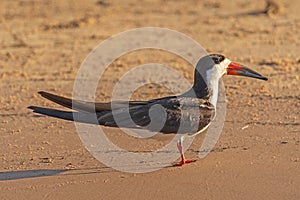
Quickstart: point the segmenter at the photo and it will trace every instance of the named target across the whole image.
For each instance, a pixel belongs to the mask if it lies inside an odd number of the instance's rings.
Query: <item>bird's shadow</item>
[[[116,171],[108,167],[98,167],[98,168],[78,169],[47,169],[27,170],[22,170],[14,171],[0,172],[0,181],[16,180],[21,179],[35,178],[52,176],[56,176],[63,175],[63,176],[70,175],[81,175],[85,174],[104,173]]]
[[[53,170],[44,169],[40,170],[28,170],[16,171],[0,172],[0,181],[15,180],[20,179],[33,178],[38,177],[51,176],[59,174],[66,171],[67,170]]]
[[[71,176],[82,175],[93,174],[112,173],[117,172],[119,171],[109,167],[104,166],[102,167],[88,168],[68,169],[46,169],[26,170],[10,171],[4,172],[0,172],[0,182],[2,181],[17,180],[21,179],[38,178],[42,177],[59,176]],[[177,166],[173,165],[167,165],[169,166],[161,167],[153,167],[152,169],[172,168]],[[152,167],[148,167],[149,170]]]

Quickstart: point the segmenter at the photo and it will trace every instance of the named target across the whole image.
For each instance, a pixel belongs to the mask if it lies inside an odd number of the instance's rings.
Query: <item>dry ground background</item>
[[[2,0],[0,7],[0,83],[0,108],[0,199],[177,199],[300,199],[300,193],[300,55],[300,3],[296,0],[282,0],[280,6],[280,12],[269,15],[260,12],[266,8],[266,3],[260,0],[214,1],[166,1],[162,0],[130,1],[116,1],[94,0],[80,1],[70,0],[60,1]],[[32,113],[27,107],[31,105],[63,109],[37,96],[38,90],[44,90],[67,96],[71,95],[75,77],[81,63],[93,47],[110,36],[129,29],[143,26],[155,26],[173,29],[188,35],[200,43],[210,52],[223,53],[233,60],[247,65],[269,77],[268,82],[235,77],[224,77],[228,102],[227,118],[221,137],[214,149],[206,158],[180,168],[167,168],[144,174],[130,174],[117,171],[106,167],[91,156],[84,148],[75,130],[74,123]],[[165,63],[179,70],[186,77],[192,80],[193,74],[187,64],[175,56],[160,51],[144,51],[125,56],[114,62],[104,77],[98,89],[97,100],[109,100],[112,88],[120,76],[130,68],[142,63],[155,62]],[[133,140],[124,144],[122,132],[115,128],[105,128],[106,132],[122,147],[130,149],[150,149],[161,143],[154,138],[140,144]],[[133,95],[132,99],[146,99],[170,94],[165,88],[147,85]],[[199,136],[187,152],[187,156],[196,158],[202,136]]]

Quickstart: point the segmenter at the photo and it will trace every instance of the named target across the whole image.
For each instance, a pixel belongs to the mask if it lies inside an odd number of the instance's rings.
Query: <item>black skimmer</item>
[[[211,54],[201,58],[196,67],[194,77],[194,83],[191,89],[184,93],[178,96],[171,96],[162,98],[154,99],[147,101],[114,102],[114,108],[118,112],[112,112],[112,102],[104,103],[95,103],[69,99],[42,91],[38,93],[49,100],[61,105],[78,111],[91,112],[96,112],[98,121],[100,125],[113,126],[118,126],[115,120],[117,116],[118,121],[122,121],[122,124],[128,120],[128,115],[123,115],[125,111],[124,108],[128,108],[131,119],[138,127],[146,127],[149,129],[164,133],[177,133],[182,135],[177,143],[178,150],[181,156],[181,161],[175,166],[181,166],[187,163],[193,162],[196,160],[186,160],[182,148],[184,136],[194,136],[206,130],[211,122],[215,117],[218,94],[218,84],[221,77],[226,74],[230,75],[245,76],[263,80],[269,79],[252,70],[240,64],[233,62],[219,54]],[[151,123],[151,119],[149,112],[154,105],[159,105],[162,110],[157,110],[154,121],[160,122],[165,120],[164,125],[158,130],[156,130],[155,123],[150,127],[146,126]]]

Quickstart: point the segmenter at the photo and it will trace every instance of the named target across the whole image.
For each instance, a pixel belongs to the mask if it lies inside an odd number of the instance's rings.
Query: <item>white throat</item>
[[[211,95],[209,98],[209,102],[216,108],[218,97],[218,87],[220,78],[225,74],[226,74],[226,69],[228,65],[229,65],[231,61],[229,59],[225,58],[225,60],[219,64],[215,64],[212,68],[206,71],[206,78],[208,89]]]

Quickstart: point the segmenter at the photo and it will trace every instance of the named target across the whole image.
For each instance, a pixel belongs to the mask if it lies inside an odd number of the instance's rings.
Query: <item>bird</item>
[[[43,97],[51,101],[68,108],[81,112],[96,112],[99,125],[110,126],[117,126],[126,124],[133,121],[137,127],[146,128],[152,131],[157,131],[168,134],[170,133],[181,134],[180,138],[177,142],[177,146],[181,160],[173,166],[182,166],[188,163],[197,161],[186,159],[183,150],[183,141],[186,136],[194,136],[206,130],[216,116],[218,93],[218,88],[219,80],[225,75],[229,75],[242,76],[259,79],[267,81],[268,78],[241,64],[234,62],[220,54],[209,54],[200,58],[195,68],[194,75],[194,82],[191,88],[185,92],[179,95],[170,96],[143,101],[133,101],[103,102],[97,103],[93,102],[89,102],[67,98],[43,91],[37,92]],[[129,111],[130,116],[124,114]],[[150,115],[154,113],[154,117]],[[164,122],[162,126],[160,124]]]

